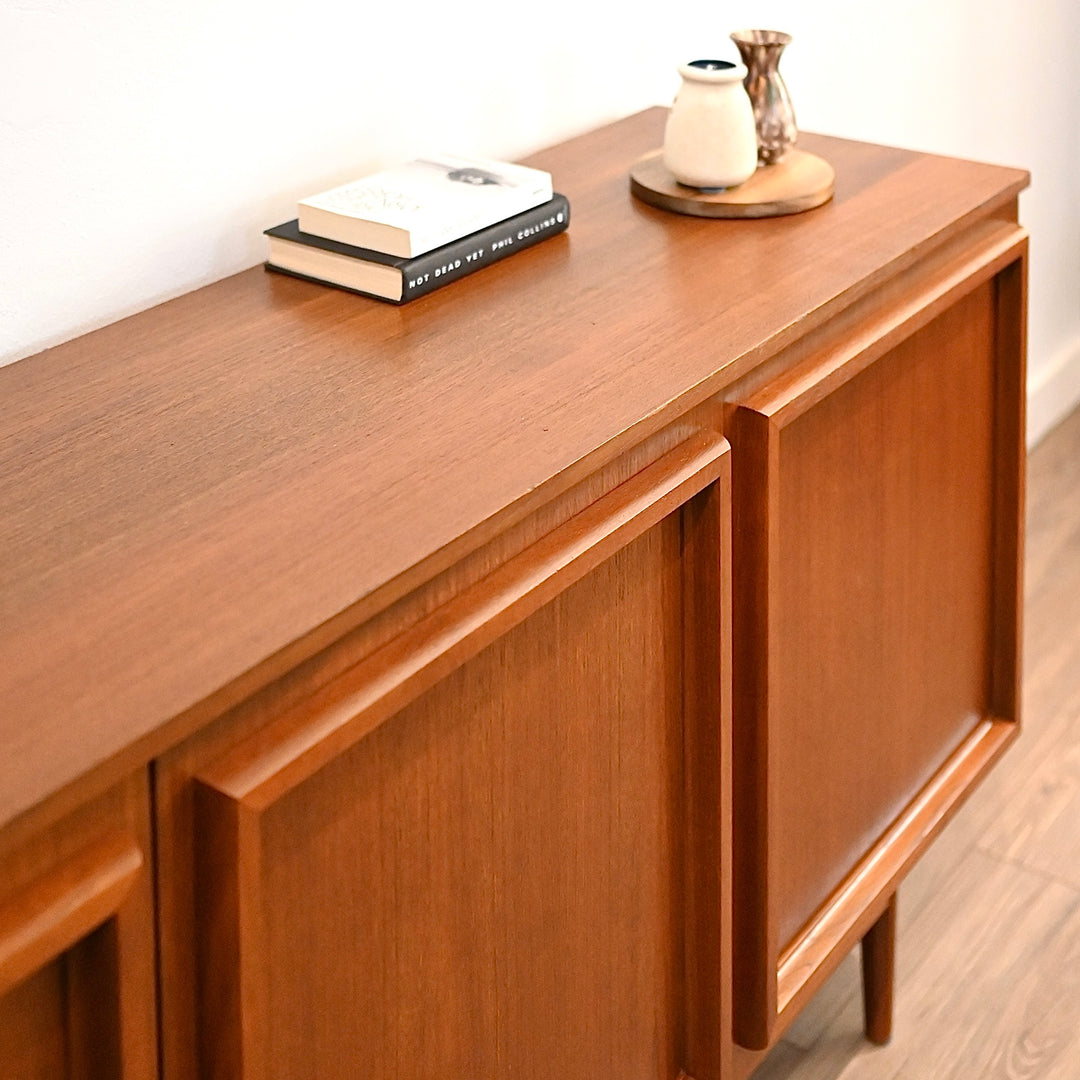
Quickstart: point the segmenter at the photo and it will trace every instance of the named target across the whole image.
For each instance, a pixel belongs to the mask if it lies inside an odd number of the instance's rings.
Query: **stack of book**
[[[564,195],[553,192],[550,173],[523,166],[479,159],[437,157],[387,170],[299,201],[298,218],[265,231],[270,244],[266,268],[401,304],[564,231],[569,223],[569,204]]]

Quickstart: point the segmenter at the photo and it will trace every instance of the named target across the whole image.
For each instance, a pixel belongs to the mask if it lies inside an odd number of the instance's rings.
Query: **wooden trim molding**
[[[464,663],[666,519],[677,514],[682,582],[678,615],[682,638],[681,729],[671,735],[681,743],[682,837],[675,850],[683,924],[674,936],[676,981],[686,1009],[679,1040],[685,1060],[698,1080],[721,1080],[728,1068],[732,998],[730,987],[730,777],[730,499],[729,445],[722,436],[704,431],[694,435],[428,615],[329,684],[299,708],[251,734],[197,770],[193,778],[194,830],[199,839],[195,876],[199,907],[197,985],[200,1067],[209,1076],[264,1080],[273,1073],[264,1035],[271,1016],[269,976],[266,965],[264,876],[271,860],[268,819],[291,794]]]
[[[735,1016],[736,1039],[752,1051],[770,1047],[808,997],[880,915],[904,873],[1017,731],[1019,671],[1023,492],[1024,285],[1028,236],[1015,225],[996,223],[971,248],[951,259],[828,348],[805,353],[790,369],[731,403],[730,434],[734,448],[736,601],[734,741],[740,769],[735,798],[737,815],[734,956],[737,983],[743,990]],[[796,933],[777,884],[790,856],[778,852],[778,823],[796,813],[788,794],[780,811],[778,740],[788,744],[796,729],[809,738],[785,673],[798,662],[800,686],[815,665],[829,665],[812,640],[796,643],[797,662],[783,627],[791,627],[791,567],[813,576],[820,568],[797,555],[818,518],[828,527],[830,511],[790,500],[793,487],[824,483],[821,499],[840,498],[850,482],[827,463],[848,452],[849,439],[825,420],[835,395],[870,406],[861,389],[849,390],[855,380],[896,356],[904,359],[874,376],[881,391],[889,387],[892,425],[916,392],[930,395],[920,415],[953,430],[937,447],[943,428],[919,432],[928,449],[897,456],[879,437],[881,418],[865,412],[867,465],[885,470],[906,508],[897,522],[923,554],[920,582],[937,582],[919,518],[921,499],[945,499],[953,481],[948,448],[972,439],[979,447],[961,483],[978,485],[982,494],[971,504],[969,556],[978,560],[987,609],[967,613],[955,629],[971,652],[985,655],[985,685],[969,689],[977,700],[969,734],[961,738],[959,713],[936,760],[931,753],[933,720],[924,718],[922,764],[902,766],[923,786],[880,835],[843,841],[860,852]],[[958,400],[943,411],[929,399],[942,394],[933,384],[936,353],[947,366],[954,345],[934,327],[961,309],[982,320],[990,337],[959,345],[978,402]],[[874,575],[879,556],[871,548],[857,547],[862,571]],[[892,527],[880,520],[865,527],[874,544],[889,536]],[[887,674],[889,661],[871,652],[863,661]],[[835,596],[842,597],[847,573],[835,566]],[[790,472],[793,460],[818,462],[809,473]],[[911,554],[905,550],[891,554],[901,568]],[[920,619],[932,617],[925,594]],[[881,640],[904,640],[886,629]],[[847,798],[840,788],[827,798]],[[894,715],[883,726],[903,723]]]
[[[688,440],[384,646],[312,698],[303,708],[261,732],[200,775],[201,783],[257,811],[269,805],[450,672],[716,479],[729,444],[719,435],[701,432]]]
[[[778,1010],[781,1030],[832,972],[827,963],[831,955],[843,956],[860,940],[887,905],[903,875],[937,835],[978,782],[1019,733],[1015,721],[998,719],[983,721],[837,890],[827,907],[781,955],[778,966]]]
[[[62,1059],[68,1077],[151,1080],[158,1075],[157,1010],[149,787],[146,771],[138,771],[71,814],[60,816],[35,836],[8,847],[0,836],[0,860],[5,866],[0,885],[0,1059],[18,1075],[58,1075],[47,1062]],[[28,1030],[37,1032],[33,1046],[20,1041]]]
[[[1028,234],[1019,226],[994,223],[974,245],[939,268],[921,286],[894,305],[878,306],[871,317],[862,321],[857,334],[845,338],[828,356],[815,355],[740,403],[743,407],[769,417],[775,426],[782,429],[929,322],[941,312],[1009,266],[1020,264],[1028,249]],[[1010,305],[1011,320],[1003,325],[1002,354],[1015,357],[1024,328],[1014,304]]]
[[[65,861],[6,901],[0,908],[0,996],[24,978],[58,956],[117,912],[144,866],[142,851],[131,837],[114,835],[102,839]]]

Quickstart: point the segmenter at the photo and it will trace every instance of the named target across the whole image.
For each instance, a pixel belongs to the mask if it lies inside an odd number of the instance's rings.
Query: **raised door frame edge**
[[[271,1071],[259,1037],[267,1014],[259,906],[262,851],[261,818],[271,806],[490,643],[670,515],[683,514],[684,755],[719,752],[716,786],[704,794],[683,791],[693,802],[686,825],[686,845],[709,852],[702,865],[684,859],[687,918],[683,941],[688,1009],[684,1045],[686,1064],[695,1080],[722,1080],[730,1068],[732,995],[729,965],[731,928],[730,693],[730,445],[719,433],[698,432],[417,624],[323,689],[306,708],[271,723],[200,769],[193,778],[193,807],[198,844],[196,878],[224,883],[215,899],[213,917],[201,921],[197,978],[201,1014],[234,1035],[214,1040],[213,1062],[202,1048],[199,1055],[211,1075],[242,1075],[247,1080],[266,1080]],[[223,960],[238,976],[221,983],[211,976]],[[695,942],[704,935],[709,942],[706,964]],[[711,681],[704,691],[696,683],[704,676]],[[328,716],[317,710],[332,701]]]
[[[158,1075],[155,921],[152,878],[153,848],[148,773],[140,768],[81,807],[54,820],[48,828],[18,845],[30,847],[34,872],[0,902],[0,996],[55,961],[63,964],[68,1064],[73,1075],[97,1075],[105,1070],[122,1080],[154,1080]]]
[[[736,610],[733,686],[738,711],[732,731],[741,777],[752,778],[749,790],[742,784],[735,855],[736,934],[733,939],[734,978],[741,995],[733,1020],[736,1043],[758,1053],[773,1045],[816,989],[883,912],[902,877],[1019,732],[1019,702],[1025,448],[1026,309],[1028,236],[1019,226],[1004,226],[905,300],[872,319],[864,331],[825,354],[811,357],[780,379],[730,403],[728,429],[733,445],[733,568],[750,593]],[[755,656],[775,654],[771,621],[776,585],[769,571],[778,550],[778,463],[783,429],[975,289],[992,279],[995,307],[994,394],[993,581],[990,712],[939,769],[896,822],[858,864],[796,940],[781,950],[770,890],[772,856],[768,824],[773,815],[769,729],[770,664],[753,663]]]

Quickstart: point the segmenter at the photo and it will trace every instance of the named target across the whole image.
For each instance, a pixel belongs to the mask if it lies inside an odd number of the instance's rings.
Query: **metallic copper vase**
[[[781,53],[792,39],[790,35],[779,31],[759,30],[741,30],[730,35],[737,46],[748,73],[744,85],[753,105],[758,143],[758,160],[761,165],[777,164],[796,140],[797,132],[794,112],[787,88],[778,70]]]

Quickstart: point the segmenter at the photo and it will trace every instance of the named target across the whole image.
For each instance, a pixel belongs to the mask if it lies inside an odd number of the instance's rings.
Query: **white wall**
[[[1080,5],[1074,0],[906,0],[904,4],[871,5],[862,0],[779,0],[727,4],[689,0],[675,7],[550,0],[529,16],[512,0],[415,0],[405,3],[316,0],[0,0],[0,364],[16,359],[256,263],[263,257],[262,229],[290,216],[296,198],[433,147],[512,158],[650,104],[671,101],[676,61],[704,55],[735,56],[726,33],[742,26],[773,26],[796,34],[782,64],[803,128],[1026,167],[1034,173],[1033,189],[1022,197],[1021,216],[1033,234],[1030,341],[1032,435],[1040,433],[1080,398],[1080,189],[1071,172],[1080,161],[1080,103],[1071,66],[1080,36]]]

